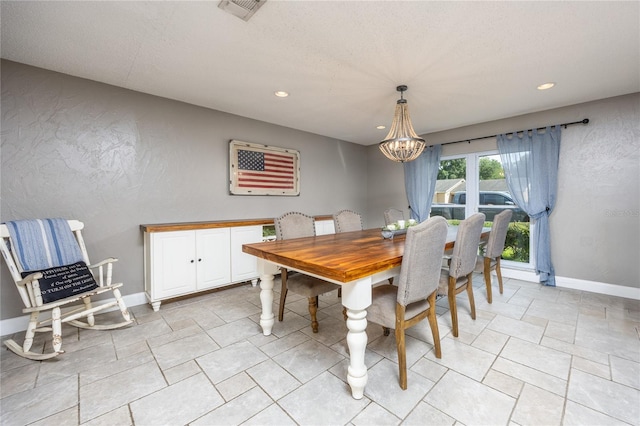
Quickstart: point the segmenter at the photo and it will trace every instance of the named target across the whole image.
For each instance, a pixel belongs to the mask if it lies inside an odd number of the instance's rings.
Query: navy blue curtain
[[[413,161],[404,163],[405,189],[411,210],[410,217],[420,223],[429,218],[432,201],[434,195],[440,160],[441,149],[441,145],[434,145],[436,146],[426,147],[419,157]]]
[[[519,207],[526,211],[535,225],[535,230],[532,237],[536,248],[536,273],[540,275],[540,280],[544,285],[555,286],[555,274],[551,259],[549,224],[549,216],[552,212],[556,202],[559,154],[561,134],[560,126],[548,127],[541,131],[535,129],[518,133],[498,135],[497,141],[507,184]]]

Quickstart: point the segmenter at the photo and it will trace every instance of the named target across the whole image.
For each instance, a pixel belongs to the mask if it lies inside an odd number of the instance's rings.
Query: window
[[[441,160],[439,170],[438,178],[436,185],[430,216],[442,216],[449,221],[450,225],[455,225],[466,216],[466,194],[465,190],[466,172],[466,158],[451,158]]]
[[[462,220],[476,212],[484,213],[488,227],[497,213],[507,209],[512,210],[513,214],[502,258],[506,261],[505,266],[511,261],[515,265],[527,267],[531,265],[530,253],[532,253],[530,237],[530,223],[528,215],[516,205],[508,190],[500,158],[497,152],[483,152],[454,157],[446,157],[441,160],[437,183],[430,216],[443,216],[449,221],[450,225],[456,226]]]

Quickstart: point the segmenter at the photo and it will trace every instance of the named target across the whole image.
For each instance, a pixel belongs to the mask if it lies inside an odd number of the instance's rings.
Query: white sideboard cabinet
[[[191,294],[210,289],[250,280],[256,286],[258,277],[257,258],[242,252],[242,244],[259,242],[263,240],[262,226],[273,222],[266,220],[188,223],[179,224],[140,225],[144,235],[144,267],[145,293],[154,310],[158,311],[163,300]]]
[[[154,311],[158,311],[163,300],[195,294],[202,291],[247,281],[251,281],[253,286],[257,285],[259,273],[256,257],[243,253],[242,244],[264,241],[263,226],[273,226],[273,219],[249,219],[242,220],[155,224],[140,225],[144,238],[144,276],[146,296]],[[335,233],[332,216],[315,216],[316,235]]]

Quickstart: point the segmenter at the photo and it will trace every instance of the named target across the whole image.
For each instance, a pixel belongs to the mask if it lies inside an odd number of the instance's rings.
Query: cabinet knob
[[[198,262],[201,262],[203,260],[200,258],[199,257]]]
[[[194,262],[193,258],[191,261],[190,259],[190,263],[194,263]]]

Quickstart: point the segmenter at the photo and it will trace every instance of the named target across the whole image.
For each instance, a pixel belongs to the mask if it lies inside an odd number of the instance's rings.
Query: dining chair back
[[[314,218],[305,214],[297,212],[288,212],[279,217],[274,220],[276,235],[276,240],[285,240],[306,237],[315,236],[315,222]]]
[[[446,241],[448,225],[445,219],[441,217],[434,217],[421,224],[408,228],[398,284],[398,303],[404,306],[425,299],[435,291],[438,287],[441,264],[440,260]]]
[[[472,276],[476,263],[482,230],[485,218],[484,213],[477,213],[460,222],[451,258],[449,262],[449,267],[442,270],[438,292],[439,294],[448,296],[450,310],[452,321],[452,333],[456,338],[458,335],[458,323],[456,299],[456,295],[466,290],[468,295],[470,306],[471,316],[475,321],[475,305],[473,293]]]
[[[314,333],[318,332],[317,312],[320,295],[340,288],[340,286],[308,275],[296,272],[290,272],[285,268],[281,268],[281,289],[279,311],[278,317],[279,321],[283,321],[284,311],[286,301],[286,297],[289,290],[308,299],[312,329]],[[290,212],[274,219],[276,234],[276,240],[283,240],[315,236],[315,222],[314,218],[305,214],[297,212]]]
[[[478,256],[476,261],[475,272],[483,272],[487,291],[487,299],[488,303],[492,303],[492,292],[491,271],[495,270],[499,285],[500,294],[503,294],[503,282],[501,272],[500,261],[504,248],[509,225],[513,214],[512,210],[507,209],[495,215],[487,243],[484,249],[484,253]]]
[[[401,268],[397,286],[385,285],[374,287],[372,294],[372,304],[368,309],[367,320],[382,325],[386,336],[391,328],[395,329],[395,335],[399,366],[399,382],[402,389],[407,389],[406,350],[405,330],[428,318],[433,338],[436,358],[441,358],[441,350],[435,304],[440,274],[442,256],[447,236],[448,225],[445,219],[439,216],[429,219],[421,224],[411,227],[407,231]]]
[[[385,225],[387,225],[398,222],[400,220],[404,220],[404,215],[403,211],[398,209],[392,208],[391,208],[384,211]]]
[[[349,232],[363,230],[364,228],[362,221],[361,215],[355,212],[348,210],[343,210],[333,215],[334,225],[336,233]],[[394,277],[390,277],[387,281],[391,284],[393,284]],[[343,310],[345,320],[347,319],[346,310],[347,309]],[[338,291],[338,296],[341,297],[341,287]]]
[[[343,210],[339,212],[334,214],[333,218],[335,230],[336,233],[349,232],[362,230],[364,228],[363,226],[362,219],[360,214],[350,210]]]

